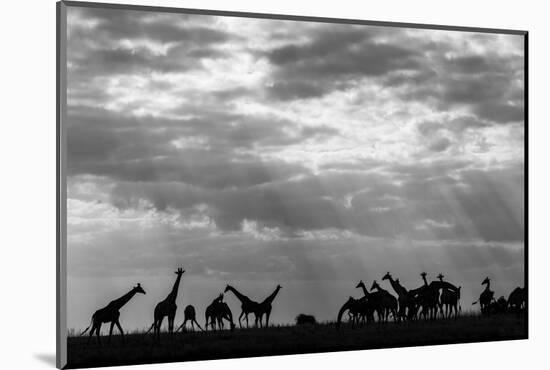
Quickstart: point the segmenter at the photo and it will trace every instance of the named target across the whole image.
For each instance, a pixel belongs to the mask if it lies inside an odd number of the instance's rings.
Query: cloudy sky
[[[93,312],[140,281],[147,292],[123,309],[121,323],[127,330],[150,325],[154,305],[168,294],[178,266],[185,268],[178,303],[181,308],[190,303],[196,306],[202,323],[205,306],[230,282],[257,301],[263,299],[279,282],[283,287],[271,315],[276,322],[290,322],[300,312],[313,314],[322,320],[334,319],[338,308],[350,295],[362,296],[355,286],[360,278],[370,283],[389,271],[408,288],[418,288],[422,270],[433,280],[440,271],[463,289],[463,309],[470,309],[485,276],[493,277],[496,296],[507,295],[514,286],[523,285],[524,221],[524,72],[523,36],[273,20],[68,7],[68,79],[68,327],[86,327]],[[231,294],[225,296],[235,315],[240,313],[239,304]]]

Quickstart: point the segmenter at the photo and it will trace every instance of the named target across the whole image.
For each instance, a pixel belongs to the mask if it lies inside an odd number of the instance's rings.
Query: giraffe
[[[399,282],[400,279],[394,280],[391,275],[389,271],[383,276],[382,280],[389,280],[392,287],[398,296],[398,317],[404,319],[407,315],[406,311],[409,304],[408,300],[409,295],[407,289],[402,286]]]
[[[195,309],[193,305],[187,305],[184,310],[184,320],[182,324],[180,325],[176,331],[177,333],[180,329],[185,328],[186,321],[187,322],[188,321],[191,323],[193,331],[195,330],[194,325],[195,323],[202,332],[203,330],[199,324],[196,320],[196,313]]]
[[[439,306],[439,288],[433,285],[428,284],[427,279],[427,273],[422,271],[421,276],[424,284],[418,292],[420,302],[419,302],[422,307],[422,314],[426,320],[426,318],[435,319],[437,314],[437,309]]]
[[[507,305],[509,309],[518,314],[522,311],[521,310],[525,308],[527,302],[526,299],[526,292],[525,288],[517,287],[511,292],[507,301]]]
[[[367,301],[367,297],[363,297],[359,299],[356,299],[350,296],[348,299],[340,309],[337,317],[336,328],[339,329],[341,325],[342,321],[342,317],[345,312],[348,311],[352,328],[354,327],[356,322],[358,322],[364,308],[366,307],[365,304]]]
[[[97,336],[98,344],[101,344],[100,337],[100,331],[103,323],[110,323],[109,339],[107,340],[110,342],[114,326],[115,324],[121,333],[123,344],[124,342],[124,333],[119,321],[120,313],[120,309],[137,293],[146,294],[139,283],[134,287],[130,291],[119,298],[112,301],[106,306],[96,311],[92,316],[90,325],[80,334],[83,335],[91,328],[88,339],[87,344],[89,344],[95,330]]]
[[[381,300],[383,308],[385,312],[384,316],[386,322],[389,317],[389,313],[392,313],[394,319],[398,318],[396,312],[398,307],[398,303],[397,299],[386,290],[380,287],[376,280],[374,280],[370,290],[372,291],[375,290],[381,295]]]
[[[461,287],[458,287],[456,291],[453,290],[447,287],[442,288],[440,299],[440,311],[444,317],[450,317],[454,313],[455,318],[458,317],[459,309],[461,310],[459,303],[460,297],[460,293]],[[437,277],[441,283],[445,283],[443,280],[444,276],[440,273]],[[446,310],[443,313],[443,307]],[[430,283],[434,285],[434,282]]]
[[[241,307],[242,311],[239,317],[239,326],[242,328],[241,320],[244,315],[246,319],[247,327],[249,326],[248,315],[251,313],[255,314],[256,318],[256,322],[258,321],[259,303],[252,300],[243,294],[238,291],[233,287],[229,285],[227,285],[224,291],[224,293],[231,291],[235,296],[241,303]]]
[[[222,324],[224,319],[228,321],[230,325],[230,329],[234,330],[235,326],[230,308],[223,300],[223,294],[221,294],[216,298],[214,299],[210,305],[206,308],[205,315],[206,320],[205,327],[207,331],[209,324],[213,330],[216,329],[216,322],[219,329],[223,329],[224,325]]]
[[[224,327],[223,321],[224,319],[228,321],[230,325],[230,329],[232,332],[235,328],[235,325],[233,321],[233,318],[232,313],[228,305],[224,302],[220,302],[219,304],[215,306],[214,315],[216,319],[218,324],[218,328],[222,329],[223,331]]]
[[[279,284],[275,289],[272,294],[271,294],[259,304],[257,315],[257,319],[256,326],[258,325],[258,319],[259,321],[260,328],[262,325],[262,321],[264,313],[266,316],[266,327],[268,327],[269,321],[270,316],[272,308],[272,303],[275,298],[282,287]]]
[[[382,297],[382,295],[378,292],[373,293],[369,292],[362,280],[356,285],[356,288],[361,288],[367,301],[369,307],[366,307],[366,317],[367,323],[374,320],[374,312],[376,312],[378,317],[378,322],[385,321],[386,311]]]
[[[460,291],[461,287],[458,287],[456,291],[446,287],[442,288],[440,297],[439,308],[443,317],[449,317],[453,315],[453,310],[455,318],[458,317],[458,311],[463,309],[460,306]],[[439,273],[438,277],[440,283],[445,283],[443,274]],[[438,282],[431,282],[432,285]],[[445,312],[443,312],[443,308],[445,308]],[[451,285],[453,284],[447,283]]]
[[[206,307],[205,314],[205,329],[208,330],[209,321],[212,329],[215,329],[216,319],[216,306],[222,302],[223,298],[223,294],[221,293],[220,292],[219,296],[214,299],[210,305]]]
[[[158,340],[160,338],[160,333],[161,327],[164,317],[168,317],[169,333],[173,334],[174,322],[177,309],[176,301],[178,292],[179,285],[183,274],[186,271],[179,267],[175,273],[177,276],[171,291],[166,298],[157,304],[154,310],[154,321],[150,329],[145,333],[147,333],[152,329],[154,329],[154,334]]]
[[[481,284],[482,285],[486,285],[485,289],[484,290],[481,294],[478,300],[478,301],[473,302],[472,305],[473,305],[479,302],[480,306],[480,309],[482,314],[489,313],[487,309],[488,309],[494,297],[494,292],[490,290],[490,281],[489,277],[486,277]]]

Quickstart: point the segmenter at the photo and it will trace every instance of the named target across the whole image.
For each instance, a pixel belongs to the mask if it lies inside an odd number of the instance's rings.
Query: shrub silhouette
[[[297,325],[301,325],[310,324],[314,325],[318,323],[313,315],[301,314],[300,314],[295,318],[296,324]]]

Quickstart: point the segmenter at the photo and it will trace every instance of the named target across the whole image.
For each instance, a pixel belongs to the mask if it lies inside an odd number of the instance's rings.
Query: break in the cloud
[[[473,296],[483,275],[495,276],[503,290],[522,283],[524,226],[524,60],[522,36],[306,22],[70,7],[68,13],[68,159],[68,236],[70,324],[77,326],[88,317],[82,302],[96,304],[105,292],[79,297],[78,291],[106,289],[105,279],[118,279],[118,289],[148,275],[154,282],[180,264],[185,266],[191,282],[187,292],[203,303],[217,292],[204,293],[205,286],[219,290],[226,281],[236,281],[261,295],[258,282],[286,281],[289,297],[305,294],[311,302],[327,303],[318,315],[328,320],[337,302],[328,301],[329,289],[338,288],[344,298],[351,293],[346,287],[354,280],[376,278],[389,269],[410,285],[416,285],[419,271],[446,272],[450,279],[462,280]],[[290,321],[298,308],[287,304],[277,320]],[[166,287],[159,282],[146,300],[162,296]],[[143,320],[136,315],[132,322],[137,327]]]

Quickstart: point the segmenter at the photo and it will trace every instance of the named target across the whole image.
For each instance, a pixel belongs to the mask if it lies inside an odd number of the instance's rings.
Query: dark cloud
[[[346,88],[356,79],[368,76],[379,76],[394,71],[418,68],[417,53],[404,47],[377,41],[375,37],[378,32],[362,27],[354,27],[334,25],[317,28],[309,34],[310,40],[304,44],[289,44],[272,50],[267,54],[268,60],[278,68],[273,77],[274,84],[269,90],[274,97],[283,100],[318,97],[336,89]]]
[[[523,205],[522,168],[494,171],[468,170],[463,163],[446,162],[432,168],[412,165],[394,170],[400,180],[400,185],[394,182],[395,177],[355,173],[330,173],[314,176],[302,176],[299,180],[269,182],[255,187],[207,191],[182,185],[164,184],[142,186],[138,184],[121,186],[116,193],[117,203],[131,205],[131,194],[140,193],[132,200],[147,199],[162,210],[168,207],[184,210],[199,204],[208,205],[209,215],[221,230],[240,230],[244,220],[255,221],[261,227],[277,228],[285,235],[295,235],[301,231],[330,229],[347,230],[374,237],[407,237],[420,240],[447,239],[469,240],[477,238],[489,241],[522,241],[524,236]],[[452,169],[461,171],[460,178],[455,178],[447,175]],[[350,195],[348,207],[345,200]]]
[[[161,72],[181,72],[201,68],[204,58],[222,58],[228,55],[217,46],[232,40],[237,40],[238,36],[228,34],[215,28],[184,22],[185,15],[160,15],[155,13],[140,11],[85,8],[71,8],[70,12],[78,16],[77,20],[97,23],[93,30],[77,24],[71,27],[68,36],[68,58],[70,62],[69,77],[76,81],[83,80],[89,83],[88,78],[107,76],[113,74],[127,74]],[[139,43],[145,42],[154,42],[157,46],[166,48],[165,52],[155,52]],[[135,46],[122,45],[123,42],[133,42]],[[204,23],[208,23],[209,17],[203,17]]]

